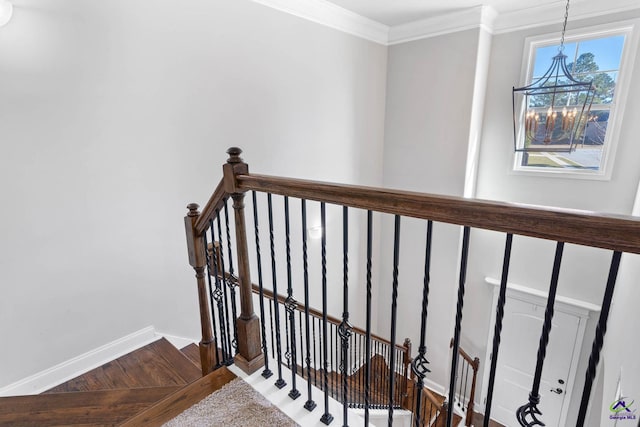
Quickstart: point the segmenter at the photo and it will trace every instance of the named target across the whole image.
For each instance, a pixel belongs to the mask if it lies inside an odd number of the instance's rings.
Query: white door
[[[491,413],[491,417],[505,426],[519,426],[515,415],[518,408],[528,402],[528,397],[531,390],[536,366],[538,348],[544,320],[545,307],[513,298],[508,298],[506,302]],[[541,420],[549,427],[559,427],[563,405],[569,404],[566,394],[570,372],[575,349],[580,317],[555,310],[541,379],[540,392],[541,400],[538,407],[542,413]]]

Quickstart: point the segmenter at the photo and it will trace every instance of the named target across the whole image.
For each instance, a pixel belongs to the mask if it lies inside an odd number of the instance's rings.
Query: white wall
[[[0,214],[0,331],[0,387],[151,324],[161,331],[181,336],[199,335],[195,282],[186,257],[182,220],[187,202],[205,202],[220,178],[227,146],[241,145],[252,171],[376,185],[381,179],[387,48],[249,2],[236,0],[171,2],[164,0],[114,0],[110,2],[15,0],[14,19],[0,31],[0,124],[1,133],[0,180],[3,208]]]
[[[384,158],[384,187],[461,196],[465,187],[466,163],[470,129],[480,30],[476,29],[449,34],[391,46],[389,52]],[[455,286],[457,279],[459,227],[439,224],[435,226],[427,333],[427,358],[431,362],[429,380],[440,386],[448,385],[449,342],[451,337],[450,325],[455,313]],[[423,282],[426,223],[403,218],[401,233],[398,304],[401,309],[399,315],[399,336],[411,338],[416,355],[420,339],[420,308]],[[385,218],[381,247],[381,275],[380,279],[379,324],[388,329],[391,299],[393,244],[393,219]],[[390,335],[388,330],[381,330],[379,334]]]

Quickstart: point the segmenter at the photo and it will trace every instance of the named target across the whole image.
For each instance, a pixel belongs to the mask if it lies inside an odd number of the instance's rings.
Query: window
[[[612,147],[615,145],[616,127],[619,121],[618,115],[625,94],[621,87],[624,75],[631,74],[622,68],[626,67],[624,53],[629,50],[628,41],[632,27],[618,29],[566,35],[563,53],[567,56],[567,66],[573,77],[580,81],[593,81],[596,91],[584,134],[575,150],[571,153],[555,152],[540,152],[516,153],[514,170],[519,171],[545,172],[597,177],[603,177],[613,155]],[[529,56],[525,70],[525,84],[529,84],[542,76],[549,68],[559,48],[558,36],[536,39],[527,39]]]

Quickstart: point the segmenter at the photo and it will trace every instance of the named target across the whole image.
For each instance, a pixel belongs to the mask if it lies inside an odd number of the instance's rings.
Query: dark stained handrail
[[[223,180],[221,180],[207,203],[203,209],[195,224],[195,230],[198,235],[201,235],[208,229],[210,220],[214,219],[217,210],[220,210],[223,206],[229,195],[224,189]]]
[[[238,188],[246,191],[253,190],[375,211],[460,225],[588,246],[640,254],[640,218],[631,216],[598,213],[578,210],[533,206],[529,205],[436,195],[390,189],[327,183],[314,181],[253,174],[242,174],[236,176]]]

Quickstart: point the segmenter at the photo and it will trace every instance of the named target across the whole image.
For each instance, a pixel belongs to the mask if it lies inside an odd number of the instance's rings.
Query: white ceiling
[[[360,15],[389,26],[393,26],[441,15],[448,14],[483,5],[490,6],[499,14],[552,5],[564,5],[566,0],[439,0],[328,0],[329,2]],[[589,0],[573,0],[571,4],[587,2]]]

